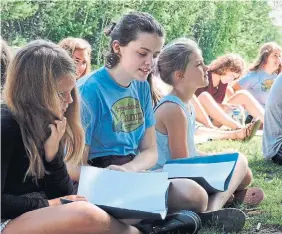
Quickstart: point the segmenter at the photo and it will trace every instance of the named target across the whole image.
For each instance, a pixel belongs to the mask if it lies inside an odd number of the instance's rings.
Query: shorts
[[[101,168],[105,168],[111,165],[116,165],[121,166],[127,163],[132,161],[135,157],[135,155],[131,154],[130,155],[124,156],[119,156],[115,155],[105,156],[100,157],[89,160],[88,159],[88,163],[89,165]]]

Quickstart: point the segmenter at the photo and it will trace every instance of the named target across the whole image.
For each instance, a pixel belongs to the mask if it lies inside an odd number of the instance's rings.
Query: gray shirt
[[[275,156],[282,145],[282,73],[276,79],[270,91],[268,99],[266,103],[265,112],[264,122],[263,137],[263,154],[266,159],[270,159]]]
[[[252,71],[247,74],[239,80],[239,83],[242,89],[248,90],[257,100],[264,108],[269,94],[269,92],[274,81],[277,76],[277,74],[268,74],[264,71],[262,70],[258,70],[260,71]]]

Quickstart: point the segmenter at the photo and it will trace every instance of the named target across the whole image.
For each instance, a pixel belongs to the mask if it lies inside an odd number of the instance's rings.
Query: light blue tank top
[[[197,153],[194,141],[195,129],[195,110],[192,104],[189,101],[188,109],[187,106],[176,96],[172,95],[168,95],[161,99],[161,100],[156,107],[154,111],[164,103],[167,102],[172,102],[177,104],[182,108],[186,115],[188,121],[187,138],[187,143],[188,147],[189,157],[197,156]],[[157,143],[158,151],[158,161],[153,170],[157,169],[162,168],[167,160],[172,160],[171,155],[169,147],[168,136],[168,135],[160,133],[160,132],[156,130]]]

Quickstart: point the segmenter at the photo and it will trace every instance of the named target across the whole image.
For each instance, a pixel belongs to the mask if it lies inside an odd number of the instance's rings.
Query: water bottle
[[[240,110],[242,109],[239,107],[238,108],[234,108],[233,111],[232,118],[236,121],[240,123],[240,124],[244,126],[245,125],[244,122],[245,121],[244,114],[244,110]]]

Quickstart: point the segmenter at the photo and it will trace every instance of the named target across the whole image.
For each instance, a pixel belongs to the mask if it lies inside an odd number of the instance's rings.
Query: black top
[[[29,165],[29,161],[22,139],[20,128],[18,124],[6,106],[1,105],[1,175],[1,219],[14,218],[26,212],[49,206],[48,200],[71,194],[73,193],[73,186],[62,157],[56,156],[53,161],[49,162],[43,161],[45,168],[48,172],[42,179],[38,180],[38,186],[30,176],[29,176],[24,180]]]

